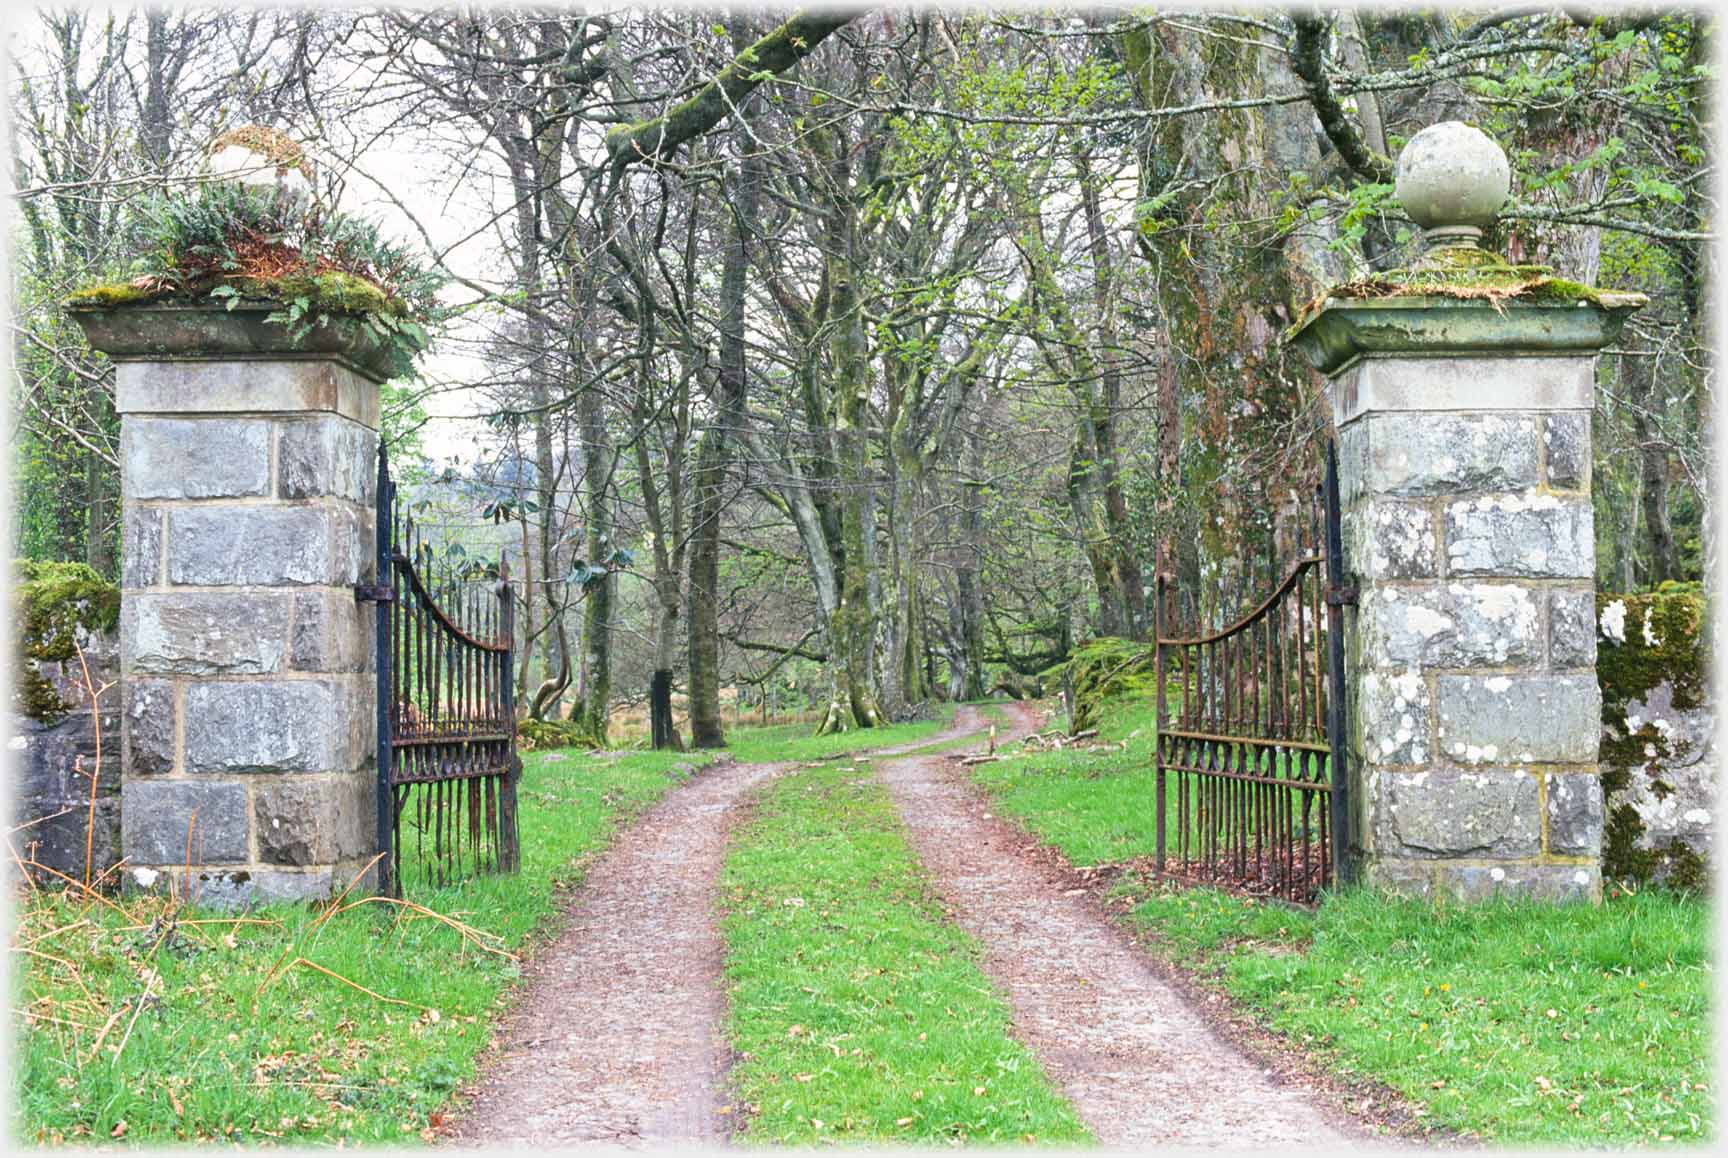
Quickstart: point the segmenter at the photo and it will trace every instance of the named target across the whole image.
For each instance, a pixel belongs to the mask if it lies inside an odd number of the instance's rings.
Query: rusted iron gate
[[[359,597],[376,601],[378,828],[381,891],[400,897],[405,880],[436,887],[475,873],[518,868],[517,789],[521,765],[515,749],[512,591],[505,563],[478,580],[437,567],[411,516],[397,510],[397,493],[383,448],[379,450],[377,504],[377,585],[360,588]]]
[[[1348,876],[1348,815],[1345,721],[1343,605],[1355,602],[1354,589],[1345,588],[1335,447],[1329,443],[1323,480],[1296,515],[1294,557],[1278,585],[1243,617],[1216,633],[1181,633],[1170,623],[1173,592],[1163,575],[1158,580],[1155,621],[1158,704],[1156,835],[1158,869],[1177,877],[1307,904],[1322,889]]]

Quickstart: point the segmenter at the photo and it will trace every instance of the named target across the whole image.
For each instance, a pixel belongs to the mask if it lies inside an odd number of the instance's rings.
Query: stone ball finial
[[[264,125],[245,125],[224,132],[213,140],[206,150],[205,176],[212,180],[233,182],[252,188],[303,195],[310,190],[313,170],[302,145],[286,133]]]
[[[1484,132],[1456,120],[1431,125],[1412,136],[1397,159],[1394,194],[1412,220],[1422,227],[1430,244],[1475,244],[1507,199],[1510,189],[1510,167],[1504,150]]]

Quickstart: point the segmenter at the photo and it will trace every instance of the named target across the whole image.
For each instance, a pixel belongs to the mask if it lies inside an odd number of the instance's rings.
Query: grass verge
[[[392,906],[367,903],[318,923],[318,911],[303,905],[265,906],[236,921],[232,915],[173,907],[161,897],[136,897],[105,904],[46,890],[23,897],[12,944],[15,975],[14,1138],[43,1144],[74,1141],[299,1143],[418,1142],[452,1092],[468,1080],[508,987],[521,973],[514,955],[560,910],[559,888],[574,883],[620,825],[650,805],[705,757],[652,752],[610,757],[555,752],[526,754],[520,797],[521,873],[478,879],[409,898],[473,931]]]
[[[854,753],[867,749],[905,745],[933,736],[951,726],[955,715],[955,704],[938,705],[936,715],[930,719],[869,729],[857,729],[820,736],[813,735],[810,725],[799,724],[739,729],[728,736],[728,747],[735,760],[746,763],[769,763],[818,760]]]
[[[1429,1122],[1493,1142],[1512,1144],[1695,1142],[1712,1136],[1710,908],[1703,900],[1649,894],[1615,899],[1599,907],[1507,902],[1470,905],[1385,899],[1359,890],[1327,898],[1314,911],[1300,911],[1204,890],[1166,889],[1130,871],[1118,885],[1154,952],[1192,972],[1344,1076],[1374,1080],[1401,1092]],[[996,805],[1078,866],[1124,863],[1154,852],[1153,710],[1131,700],[1111,706],[1100,725],[1103,739],[1127,741],[1127,751],[1035,754],[977,767],[973,775],[996,799]]]
[[[872,1143],[1031,1141],[1069,1144],[1087,1139],[1085,1128],[1052,1087],[1034,1056],[1009,1035],[1010,1012],[981,971],[977,944],[942,918],[884,789],[853,765],[836,764],[797,772],[774,783],[729,853],[723,876],[730,1036],[740,1056],[731,1077],[746,1142],[803,1144],[833,1140]]]

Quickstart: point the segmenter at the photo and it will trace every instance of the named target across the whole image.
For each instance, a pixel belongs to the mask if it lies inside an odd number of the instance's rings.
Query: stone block
[[[1491,576],[1589,579],[1594,576],[1595,554],[1592,507],[1588,498],[1562,498],[1549,494],[1507,494],[1461,500],[1447,505],[1445,516],[1446,555],[1449,573],[1454,576]]]
[[[167,591],[130,593],[125,599],[122,614],[122,645],[128,672],[161,674],[271,674],[281,669],[288,649],[289,604],[287,596],[266,592],[223,593]]]
[[[354,876],[353,872],[337,872],[328,866],[305,871],[256,868],[194,871],[191,875],[189,891],[195,903],[212,908],[232,911],[259,905],[286,902],[326,900],[340,892]],[[371,890],[365,881],[353,893],[360,896]]]
[[[1463,902],[1482,902],[1498,896],[1554,902],[1594,902],[1601,898],[1600,870],[1594,865],[1549,865],[1537,864],[1471,865],[1441,863],[1435,867],[1438,888]]]
[[[260,785],[255,795],[254,811],[260,858],[267,863],[294,866],[323,865],[376,853],[375,783],[371,777],[359,773],[315,780],[291,779]]]
[[[1510,676],[1440,676],[1437,682],[1438,738],[1444,756],[1460,763],[1595,763],[1600,734],[1600,692],[1594,677],[1539,674]]]
[[[376,382],[333,360],[236,359],[231,361],[123,361],[116,366],[116,409],[123,414],[298,414],[308,412],[327,412],[345,416],[376,431],[379,422],[380,388]]]
[[[1589,587],[1581,587],[1574,590],[1554,590],[1549,595],[1550,623],[1549,664],[1554,669],[1594,667],[1597,655],[1597,626],[1595,617],[1596,601],[1594,591]]]
[[[141,679],[128,676],[121,684],[123,695],[122,720],[122,765],[126,777],[160,775],[173,771],[175,756],[174,687],[169,681]]]
[[[1432,895],[1432,889],[1433,861],[1378,857],[1367,861],[1364,872],[1364,882],[1369,888],[1394,895],[1415,898],[1426,898]]]
[[[183,419],[134,416],[124,420],[121,441],[122,478],[126,497],[141,499],[198,499],[260,496],[268,493],[271,428],[267,421],[231,418],[209,419]]]
[[[1341,427],[1365,415],[1392,412],[1435,412],[1588,410],[1594,405],[1595,355],[1525,357],[1485,355],[1438,358],[1385,356],[1365,358],[1341,374],[1333,386],[1335,424]]]
[[[1541,821],[1537,780],[1531,773],[1503,769],[1468,771],[1443,768],[1419,772],[1377,774],[1373,779],[1376,851],[1384,855],[1411,858],[1445,858],[1475,856],[1518,857],[1537,855],[1541,845]]]
[[[13,847],[30,860],[80,881],[84,879],[88,832],[95,832],[88,849],[92,878],[98,877],[121,859],[121,815],[119,799],[108,795],[95,802],[93,826],[90,806],[87,801],[67,801],[29,828],[10,834]],[[55,878],[42,873],[51,883]]]
[[[1370,422],[1354,422],[1337,429],[1335,438],[1340,504],[1347,510],[1356,504],[1358,500],[1372,493],[1365,484],[1369,474],[1368,460],[1370,449]],[[1336,389],[1335,383],[1327,388]]]
[[[1596,857],[1600,852],[1604,818],[1602,788],[1598,777],[1593,771],[1567,774],[1553,774],[1548,777],[1546,786],[1548,825],[1547,851],[1552,854]]]
[[[243,863],[249,859],[249,813],[246,789],[241,784],[203,781],[149,779],[127,781],[122,796],[123,848],[131,866],[187,864],[187,841],[191,831],[191,865],[198,866]]]
[[[1351,721],[1360,739],[1359,753],[1362,758],[1376,764],[1424,764],[1432,754],[1429,725],[1430,697],[1426,683],[1420,671],[1410,667],[1402,671],[1369,669],[1361,671]]]
[[[333,584],[350,588],[375,569],[375,549],[372,531],[375,521],[375,511],[355,504],[341,503],[331,511],[332,559],[336,577],[332,580]]]
[[[27,674],[42,681],[20,697],[18,686],[9,716],[9,750],[14,753],[12,793],[17,821],[25,822],[58,810],[64,801],[84,802],[90,794],[90,773],[98,771],[97,719],[107,739],[98,781],[99,792],[119,781],[114,739],[121,731],[121,691],[117,681],[118,661],[112,633],[89,630],[81,624],[74,628],[74,637],[81,641],[91,681],[96,685],[98,714],[94,714],[81,663],[76,657],[63,661],[24,659],[13,670],[20,685]],[[31,812],[26,805],[34,799],[42,804],[42,810]]]
[[[1586,411],[1553,414],[1546,416],[1543,438],[1546,464],[1545,481],[1551,488],[1586,491],[1590,490],[1592,449],[1591,414]]]
[[[357,422],[333,414],[281,422],[278,449],[278,496],[286,500],[331,496],[371,505],[376,487],[376,434]]]
[[[1360,466],[1365,492],[1411,497],[1458,494],[1465,492],[1524,490],[1538,483],[1538,445],[1536,417],[1526,414],[1379,413],[1366,417],[1367,452]]]
[[[373,610],[355,599],[351,588],[303,590],[294,595],[294,621],[289,661],[295,670],[311,672],[350,672],[371,671],[374,667],[375,623]]]
[[[58,803],[69,796],[70,769],[65,761],[45,751],[49,746],[58,747],[63,743],[60,733],[82,731],[66,720],[50,724],[9,713],[10,737],[7,747],[13,758],[13,778],[11,789],[17,822],[32,820],[28,806],[33,802],[41,802],[36,814],[57,810]],[[82,736],[73,736],[72,744],[82,748]]]
[[[1378,586],[1361,594],[1359,625],[1364,661],[1373,665],[1454,668],[1497,665],[1540,659],[1542,647],[1538,608],[1541,595],[1521,585],[1453,583],[1419,587]]]
[[[348,771],[357,765],[350,725],[355,716],[355,691],[343,682],[316,680],[205,682],[190,685],[185,691],[184,752],[186,771],[196,773],[312,772]]]
[[[155,586],[161,582],[164,511],[160,507],[141,506],[132,502],[125,502],[122,523],[121,561],[121,586],[125,591]]]
[[[347,539],[353,538],[352,518],[322,507],[224,506],[200,506],[170,511],[168,579],[174,584],[216,586],[268,586],[354,583]],[[337,548],[338,537],[343,541],[340,559]]]
[[[1364,499],[1344,516],[1347,553],[1345,557],[1362,578],[1371,580],[1435,578],[1439,575],[1439,549],[1432,516],[1427,506],[1417,502],[1394,499]]]

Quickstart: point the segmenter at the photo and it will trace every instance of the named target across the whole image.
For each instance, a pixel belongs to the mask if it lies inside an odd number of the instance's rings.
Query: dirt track
[[[585,879],[563,935],[536,954],[527,971],[526,987],[502,1029],[499,1047],[483,1061],[485,1075],[469,1093],[472,1099],[446,1137],[459,1145],[519,1145],[719,1143],[726,1132],[715,1111],[726,1062],[720,977],[723,953],[716,918],[718,880],[728,832],[752,790],[778,772],[778,766],[722,763],[673,791],[621,836]]]
[[[754,793],[783,766],[721,763],[676,789],[621,836],[588,873],[561,937],[535,955],[517,1001],[459,1117],[442,1131],[444,1140],[463,1145],[718,1145],[728,1137],[720,1107],[726,1063],[721,980],[723,948],[717,926],[718,880],[730,831]],[[1032,1048],[1101,1143],[1120,1146],[1337,1147],[1363,1136],[1299,1087],[1286,1085],[1223,1038],[1071,881],[1027,851],[1026,838],[989,814],[989,803],[944,757],[904,755],[937,741],[984,729],[974,709],[963,709],[955,727],[930,740],[871,753],[928,872],[962,926],[984,945],[987,971],[1013,1008],[1015,1033]],[[1003,741],[1037,726],[1031,708],[1010,704],[1014,722]]]
[[[1246,1149],[1322,1146],[1333,1150],[1361,1137],[1300,1089],[1286,1085],[1213,1031],[1188,1000],[1161,978],[1124,934],[1066,879],[1023,852],[1025,842],[989,813],[989,804],[941,757],[914,757],[877,764],[923,862],[961,926],[984,945],[987,971],[1013,1007],[1016,1033],[1032,1048],[1093,1133],[1107,1146],[1225,1146]],[[1018,736],[1034,725],[1026,709],[1013,704]]]

